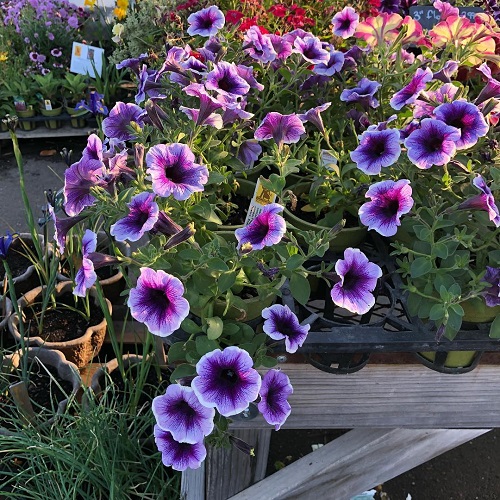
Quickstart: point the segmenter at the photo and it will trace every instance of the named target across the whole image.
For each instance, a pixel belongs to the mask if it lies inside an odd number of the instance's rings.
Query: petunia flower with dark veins
[[[208,170],[206,166],[195,163],[195,159],[194,155],[188,146],[180,143],[173,143],[166,145],[160,144],[152,147],[146,155],[147,173],[151,175],[153,191],[161,197],[167,197],[171,195],[177,200],[187,200],[192,193],[204,191],[204,186],[208,181]]]
[[[207,90],[213,90],[219,94],[220,94],[232,97],[245,95],[249,92],[250,86],[245,79],[239,75],[235,64],[222,61],[215,65],[214,69],[206,75],[205,86]]]
[[[133,197],[128,204],[129,212],[127,216],[119,220],[110,227],[110,234],[118,241],[138,241],[145,233],[153,228],[158,220],[159,212],[158,204],[154,200],[155,194],[147,192],[142,192]]]
[[[258,404],[258,408],[267,422],[272,425],[275,425],[275,431],[279,430],[291,413],[291,407],[287,399],[293,392],[293,388],[287,375],[280,370],[272,369],[263,376],[260,392],[261,401]]]
[[[259,61],[264,64],[274,61],[278,56],[275,50],[271,39],[268,35],[262,34],[258,26],[251,26],[246,32],[244,36],[244,43],[243,48],[248,55],[252,58]]]
[[[179,279],[161,270],[156,271],[149,268],[141,268],[139,277],[135,287],[130,290],[128,304],[132,317],[138,321],[145,324],[150,332],[161,337],[169,336],[179,328],[181,323],[187,316],[189,312],[189,302],[183,297],[184,287]]]
[[[375,303],[375,298],[373,292],[376,286],[378,278],[382,277],[382,271],[379,266],[369,261],[365,254],[358,249],[349,247],[344,252],[344,259],[337,260],[335,267],[335,271],[341,280],[334,285],[331,291],[331,296],[332,300],[337,306],[342,307],[353,313],[362,315],[366,313],[372,308]]]
[[[193,13],[188,17],[187,21],[189,25],[187,32],[190,36],[198,35],[204,37],[211,37],[217,34],[217,32],[225,25],[225,18],[223,12],[216,6],[211,6],[194,13]]]
[[[343,52],[335,50],[332,45],[330,45],[329,56],[329,61],[315,65],[312,71],[318,75],[328,76],[332,76],[336,73],[340,72],[344,64],[345,60],[345,56]]]
[[[395,235],[400,224],[400,217],[410,211],[414,203],[412,196],[412,189],[408,180],[403,179],[395,182],[391,180],[384,181],[371,185],[366,194],[366,198],[371,198],[371,201],[362,205],[359,210],[359,216],[361,223],[367,226],[369,230],[373,229],[380,234],[387,237]]]
[[[391,107],[396,110],[400,110],[403,106],[414,103],[422,91],[425,90],[427,83],[433,79],[433,74],[431,68],[421,69],[423,68],[418,68],[410,83],[394,94],[390,101]]]
[[[359,16],[352,7],[345,7],[342,11],[335,14],[332,20],[332,30],[334,35],[339,36],[345,39],[351,37],[354,33],[359,22]]]
[[[325,135],[325,130],[322,118],[320,113],[324,112],[327,109],[331,106],[331,102],[327,102],[317,107],[307,110],[304,114],[299,114],[297,115],[302,122],[309,122],[316,126],[321,133],[321,134]]]
[[[87,228],[82,239],[82,252],[83,256],[82,260],[82,264],[75,277],[75,287],[73,291],[73,294],[80,297],[85,297],[88,289],[93,286],[97,279],[97,275],[94,268],[94,262],[87,256],[91,253],[96,251],[97,243],[97,234]]]
[[[285,347],[287,352],[291,353],[295,353],[299,347],[301,347],[306,339],[311,325],[301,326],[297,317],[290,309],[287,305],[275,304],[262,310],[262,317],[264,318],[263,331],[270,337],[275,340],[280,340],[285,339]]]
[[[212,432],[214,425],[215,410],[202,405],[191,387],[182,386],[177,384],[172,384],[167,387],[165,394],[155,397],[152,403],[152,410],[155,417],[157,425],[164,431],[170,432],[173,438],[178,442],[194,444],[203,441],[204,437],[208,435]]]
[[[305,129],[301,120],[296,114],[283,115],[278,112],[269,112],[255,131],[254,136],[258,141],[273,139],[280,149],[283,144],[289,144],[298,142],[302,134],[305,134]]]
[[[488,212],[489,220],[493,222],[496,227],[500,227],[500,212],[498,206],[497,206],[492,192],[481,175],[478,175],[473,179],[472,184],[481,191],[481,194],[476,195],[461,203],[458,207],[458,209],[473,209],[484,210]]]
[[[381,83],[376,81],[372,81],[366,78],[362,78],[358,83],[358,86],[351,89],[344,89],[339,97],[341,101],[352,103],[359,103],[366,111],[370,108],[377,108],[379,105],[379,101],[374,96],[377,91],[381,87]]]
[[[490,286],[484,289],[482,292],[486,305],[490,307],[500,306],[500,268],[496,268],[488,266],[486,266],[486,272],[482,280],[484,282],[488,283]]]
[[[254,401],[258,396],[261,385],[261,378],[258,372],[253,367],[253,361],[248,352],[236,346],[230,346],[223,350],[217,349],[202,356],[196,366],[197,376],[193,379],[191,386],[201,403],[208,407],[214,408],[222,415],[228,417],[241,412],[247,408],[250,402]]]
[[[328,51],[324,49],[320,40],[320,39],[313,35],[309,35],[304,38],[296,38],[293,45],[293,52],[296,53],[301,54],[304,60],[312,64],[327,64],[330,59],[330,55]]]
[[[133,140],[137,138],[137,135],[130,130],[131,122],[135,122],[141,129],[144,125],[143,114],[145,113],[143,109],[135,104],[129,103],[117,102],[110,112],[107,118],[103,120],[102,125],[103,133],[109,138],[117,139],[121,141]]]

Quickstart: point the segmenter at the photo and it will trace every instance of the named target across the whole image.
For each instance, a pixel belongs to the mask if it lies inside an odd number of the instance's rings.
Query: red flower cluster
[[[192,8],[198,4],[198,0],[187,0],[186,2],[179,4],[176,8],[177,11],[188,10]]]

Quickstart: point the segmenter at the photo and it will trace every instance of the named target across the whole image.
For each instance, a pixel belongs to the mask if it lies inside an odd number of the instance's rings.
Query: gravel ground
[[[409,493],[412,500],[500,500],[500,428],[457,448],[402,475],[384,484],[381,489],[388,494],[387,500],[406,500]],[[45,203],[44,190],[61,188],[63,184],[63,175],[66,167],[58,153],[64,147],[73,150],[73,161],[77,160],[86,143],[85,139],[55,138],[36,140],[21,140],[21,147],[25,160],[25,173],[28,195],[35,217],[40,215],[40,207]],[[18,174],[9,141],[0,141],[0,234],[4,234],[7,229],[23,232],[27,230],[27,225],[20,195]],[[325,443],[337,436],[340,431],[291,431],[284,430],[273,434],[268,471],[271,473],[276,470],[276,464],[287,464],[310,452],[312,444]],[[55,150],[53,156],[40,156],[41,151],[45,152]],[[335,500],[334,492],[330,499]]]

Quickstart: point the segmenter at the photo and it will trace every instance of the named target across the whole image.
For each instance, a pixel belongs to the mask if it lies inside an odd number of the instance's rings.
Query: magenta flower
[[[248,93],[250,86],[245,79],[240,76],[235,64],[221,61],[206,76],[205,87],[209,90],[213,90],[220,94],[232,97],[242,96]]]
[[[273,138],[280,148],[284,144],[296,143],[300,140],[301,135],[305,133],[305,129],[299,117],[295,114],[286,115],[276,112],[269,112],[259,126],[255,131],[254,136],[258,141],[267,140]]]
[[[366,78],[362,78],[359,82],[357,87],[343,90],[340,96],[341,101],[353,103],[359,103],[366,110],[369,108],[375,108],[379,106],[379,101],[373,97],[382,84],[376,81],[372,81]]]
[[[415,164],[418,168],[427,169],[434,165],[443,165],[449,162],[456,152],[456,144],[460,139],[460,130],[454,127],[450,126],[439,120],[428,118],[421,120],[421,127],[413,132],[405,139],[404,144],[407,148],[407,155],[411,162]]]
[[[82,253],[83,255],[82,264],[75,277],[75,287],[73,291],[73,294],[80,297],[85,297],[88,289],[93,286],[97,279],[97,275],[94,268],[94,263],[89,257],[90,253],[95,252],[97,245],[97,234],[88,229],[87,228],[82,239]]]
[[[280,242],[286,231],[286,223],[283,217],[278,213],[284,210],[282,206],[276,203],[272,203],[264,206],[262,212],[245,227],[235,230],[235,235],[238,241],[238,249],[246,244],[250,244],[253,250],[260,250],[267,246],[271,246]]]
[[[189,302],[183,297],[184,287],[179,279],[161,270],[156,271],[148,268],[141,268],[141,273],[137,281],[136,287],[132,288],[129,295],[128,304],[132,317],[138,321],[145,324],[150,332],[161,337],[168,336],[180,328],[180,324],[187,316],[189,312]]]
[[[276,34],[269,34],[268,37],[276,54],[276,58],[283,60],[287,59],[292,53],[292,45],[283,37]]]
[[[394,129],[387,129],[383,130],[367,130],[361,135],[358,147],[350,153],[350,157],[357,165],[360,170],[369,175],[375,175],[380,173],[382,168],[392,165],[397,161],[401,153],[401,148],[399,140],[400,136],[399,131]]]
[[[127,216],[119,220],[110,227],[110,234],[118,241],[137,241],[143,236],[145,232],[151,230],[155,225],[158,219],[159,213],[159,208],[157,204],[154,200],[155,196],[154,193],[142,192],[133,197],[127,205],[129,208],[129,212]]]
[[[352,7],[345,7],[342,11],[334,15],[332,22],[332,30],[334,35],[339,36],[345,39],[351,37],[354,33],[359,23],[359,16]]]
[[[194,155],[187,145],[179,143],[173,143],[166,145],[160,144],[152,147],[146,155],[147,173],[151,175],[153,191],[161,197],[167,197],[171,195],[177,200],[186,200],[192,193],[203,191],[205,185],[208,181],[208,171],[207,166],[196,164]]]
[[[189,468],[192,469],[198,469],[206,457],[206,448],[202,442],[193,444],[187,443],[179,443],[173,438],[170,432],[163,431],[158,425],[154,425],[154,432],[155,442],[162,455],[162,463],[166,466],[171,467],[175,470],[180,471],[184,471]]]
[[[455,101],[442,104],[433,111],[436,118],[441,120],[448,125],[452,126],[460,130],[461,136],[456,145],[457,150],[467,149],[477,143],[478,139],[486,135],[489,129],[489,127],[483,115],[478,108],[474,104],[464,101]]]
[[[353,313],[362,315],[368,312],[375,303],[375,298],[372,292],[375,288],[378,280],[382,275],[382,269],[377,265],[370,262],[363,252],[358,249],[352,248],[347,248],[344,252],[344,259],[339,259],[335,266],[335,270],[341,281],[335,284],[331,291],[331,297],[333,301],[337,306],[342,307]]]
[[[165,394],[154,398],[152,404],[152,410],[155,417],[157,425],[164,431],[170,432],[173,438],[178,442],[194,444],[203,441],[204,437],[208,435],[212,432],[214,425],[215,410],[202,405],[196,396],[192,388],[178,385],[179,384],[173,384],[168,386]]]
[[[190,36],[198,35],[204,37],[210,37],[215,35],[225,24],[225,18],[223,13],[217,6],[211,6],[190,15],[187,20],[189,25],[187,32]]]
[[[254,59],[259,61],[264,64],[275,60],[278,56],[274,48],[271,38],[267,35],[262,34],[257,26],[251,26],[244,35],[244,49],[247,54]]]
[[[196,120],[196,125],[200,126],[205,124],[207,120],[214,121],[214,111],[223,107],[223,104],[207,93],[204,85],[196,83],[191,83],[182,90],[188,95],[195,96],[200,99],[200,107],[197,114]],[[194,119],[194,113],[192,119]]]
[[[492,193],[490,189],[481,175],[477,175],[472,182],[475,187],[481,191],[481,193],[461,203],[458,207],[458,209],[476,209],[488,211],[489,220],[493,222],[496,227],[500,227],[500,213]]]
[[[323,121],[320,114],[331,106],[331,102],[328,102],[314,108],[310,109],[303,114],[299,114],[297,115],[302,122],[309,122],[315,125],[318,129],[324,136],[325,130],[324,126]]]
[[[113,138],[121,141],[134,140],[138,136],[129,129],[131,122],[135,122],[141,129],[144,125],[143,116],[144,110],[135,104],[129,103],[117,102],[110,112],[108,117],[104,119],[102,123],[103,133],[109,138]]]
[[[414,103],[422,90],[426,89],[426,84],[433,79],[433,74],[431,69],[427,67],[424,71],[422,68],[418,68],[410,83],[394,94],[390,101],[391,107],[396,110],[400,110],[405,105]]]
[[[391,180],[384,181],[371,185],[366,194],[366,198],[371,198],[371,201],[362,205],[359,210],[359,216],[362,223],[367,226],[369,230],[373,229],[383,236],[392,236],[396,234],[398,226],[400,226],[400,217],[410,211],[414,202],[412,198],[412,189],[410,185],[410,181],[404,179],[395,182]]]
[[[291,413],[291,407],[287,399],[293,392],[293,388],[287,375],[280,370],[272,369],[263,376],[260,392],[261,401],[258,404],[258,408],[267,422],[272,425],[275,425],[275,431],[279,430]]]
[[[494,307],[500,305],[500,268],[494,268],[486,265],[486,272],[482,280],[490,285],[489,287],[483,290],[482,295],[484,296],[485,302],[488,307]]]
[[[179,111],[183,112],[187,116],[196,123],[201,126],[211,126],[219,130],[223,127],[223,120],[222,116],[216,113],[212,113],[208,116],[202,121],[199,119],[200,113],[200,109],[189,108],[180,105]]]
[[[263,326],[263,331],[273,339],[278,340],[285,339],[285,347],[287,352],[291,353],[295,353],[299,347],[301,347],[306,339],[311,325],[301,326],[297,317],[290,309],[287,305],[275,304],[262,310],[262,316],[265,320]]]
[[[247,408],[249,404],[257,398],[261,385],[261,378],[259,374],[253,367],[253,361],[251,357],[246,351],[234,345],[223,350],[217,349],[204,355],[198,362],[196,366],[197,376],[193,379],[191,386],[200,402],[207,407],[215,407],[220,414],[227,417],[239,413]]]
[[[312,64],[325,64],[329,62],[330,56],[329,52],[323,48],[320,39],[312,35],[309,35],[304,38],[296,38],[293,45],[293,52],[301,54],[305,61],[307,61]]]

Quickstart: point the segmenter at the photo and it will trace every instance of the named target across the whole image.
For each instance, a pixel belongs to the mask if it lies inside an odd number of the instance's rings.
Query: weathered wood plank
[[[295,391],[289,400],[293,410],[283,428],[293,429],[378,427],[391,428],[401,427],[410,428],[481,428],[500,427],[500,371],[500,366],[479,366],[470,373],[455,375],[441,374],[419,365],[369,365],[357,373],[346,375],[327,374],[308,365],[284,364],[281,368],[290,378]],[[259,416],[252,420],[234,421],[232,428],[269,428],[263,417]]]
[[[197,469],[188,469],[182,473],[181,480],[181,489],[180,500],[200,500],[204,499],[205,491],[205,462]]]
[[[442,429],[425,430],[413,429],[355,429],[324,446],[231,498],[231,500],[279,500],[331,498],[338,500],[346,500],[359,493],[390,479],[488,431],[487,429],[472,430]]]

